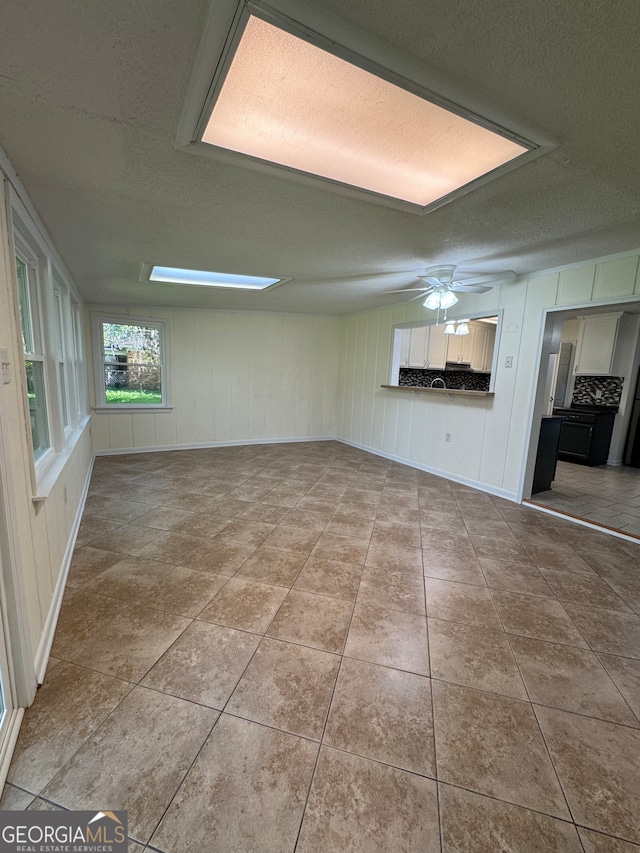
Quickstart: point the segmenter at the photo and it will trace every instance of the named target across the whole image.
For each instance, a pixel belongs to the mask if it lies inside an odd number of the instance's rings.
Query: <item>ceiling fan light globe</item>
[[[448,290],[444,291],[446,292],[440,294],[440,307],[444,309],[450,308],[458,302],[458,298],[455,294]]]
[[[434,291],[428,295],[424,302],[423,301],[423,306],[431,310],[436,310],[441,307],[440,300],[440,292]]]

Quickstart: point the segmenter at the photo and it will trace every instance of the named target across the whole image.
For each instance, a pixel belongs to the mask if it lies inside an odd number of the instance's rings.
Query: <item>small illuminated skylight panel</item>
[[[424,207],[528,151],[527,147],[432,103],[256,17],[250,15],[202,136],[203,142]]]
[[[213,287],[258,290],[263,290],[281,281],[282,279],[251,276],[236,275],[223,273],[156,266],[153,266],[149,277],[150,281]]]

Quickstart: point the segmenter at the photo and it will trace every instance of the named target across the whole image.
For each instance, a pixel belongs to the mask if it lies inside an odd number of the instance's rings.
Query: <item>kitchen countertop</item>
[[[382,388],[393,390],[397,390],[417,392],[425,392],[459,396],[461,395],[479,397],[493,397],[495,392],[483,391],[477,391],[462,389],[452,389],[436,387],[412,386],[388,385],[381,385]]]

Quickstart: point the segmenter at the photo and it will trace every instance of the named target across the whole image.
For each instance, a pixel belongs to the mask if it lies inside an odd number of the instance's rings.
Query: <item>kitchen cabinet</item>
[[[410,339],[410,330],[406,329],[401,331],[400,340],[401,338],[400,355],[400,367],[408,367],[409,361]]]
[[[408,366],[416,368],[426,368],[428,359],[428,350],[429,328],[426,326],[411,328],[409,336],[410,337]]]
[[[447,358],[447,343],[449,336],[444,334],[445,324],[431,326],[429,329],[429,335],[427,357],[428,367],[432,369],[444,369]]]
[[[558,458],[567,461],[593,466],[603,465],[607,462],[615,418],[615,412],[597,407],[571,407],[554,409],[554,415],[562,415],[562,423],[558,453]]]
[[[492,367],[496,331],[495,326],[484,323],[474,324],[474,334],[471,361],[471,369],[481,372],[490,372]]]
[[[581,318],[574,370],[574,375],[610,375],[616,343],[620,313],[614,313],[603,315],[594,315]]]
[[[471,364],[472,360],[476,328],[469,322],[469,334],[465,335],[447,335],[447,362],[467,363]]]

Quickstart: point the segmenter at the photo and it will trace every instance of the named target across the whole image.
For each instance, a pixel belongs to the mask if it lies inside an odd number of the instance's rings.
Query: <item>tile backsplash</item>
[[[454,390],[488,391],[491,377],[490,373],[477,373],[470,371],[450,371],[400,368],[398,385],[414,387],[429,387],[434,379],[443,379],[447,388]],[[442,387],[439,382],[437,387]]]
[[[576,376],[572,400],[572,404],[585,405],[619,405],[621,396],[624,377],[604,376]]]

